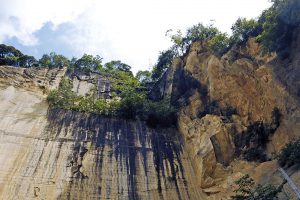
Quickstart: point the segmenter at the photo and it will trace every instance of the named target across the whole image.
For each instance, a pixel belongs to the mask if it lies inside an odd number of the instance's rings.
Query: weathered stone
[[[0,99],[0,151],[0,199],[139,199],[206,199],[206,196],[198,186],[197,180],[189,159],[179,135],[175,129],[157,130],[147,127],[143,121],[128,121],[120,119],[106,118],[91,114],[60,110],[49,110],[45,97],[38,87],[33,87],[39,78],[24,78],[23,69],[10,68],[13,72],[9,72],[9,67],[5,67],[2,72],[13,79],[15,77],[18,82],[31,81],[24,84],[16,84],[9,79],[1,78]],[[45,77],[39,77],[45,80]]]
[[[216,198],[231,192],[227,189],[231,187],[226,181],[229,177],[234,177],[241,169],[237,167],[231,168],[233,159],[240,159],[239,155],[245,153],[249,148],[258,149],[269,158],[274,158],[286,143],[300,136],[300,121],[299,96],[297,92],[299,88],[299,55],[294,53],[299,49],[300,34],[295,34],[294,43],[291,48],[290,57],[282,62],[275,53],[269,54],[264,54],[261,47],[254,39],[250,39],[245,46],[235,46],[221,58],[215,56],[205,48],[205,44],[199,42],[193,43],[188,52],[182,59],[181,71],[183,75],[177,85],[171,86],[180,88],[181,95],[174,96],[173,103],[181,105],[178,120],[178,127],[185,140],[186,147],[191,158],[193,167],[198,176],[202,188],[206,188],[206,191],[210,191],[208,187],[216,187],[222,185],[225,189],[218,194],[210,194]],[[266,144],[257,144],[261,139],[259,134],[267,134]],[[168,82],[175,82],[169,75],[163,75],[168,78]],[[222,165],[220,172],[216,172],[216,165]],[[175,87],[168,91],[179,91]],[[180,72],[180,67],[176,64],[176,69]],[[160,85],[164,85],[164,81],[160,79]],[[281,114],[274,116],[276,110]],[[249,168],[245,173],[252,172]],[[165,93],[162,88],[160,93]],[[228,171],[228,167],[232,169]]]
[[[230,134],[231,129],[230,125],[224,123],[221,117],[213,115],[207,115],[200,119],[191,119],[182,111],[179,117],[178,123],[180,132],[182,133],[185,139],[185,143],[189,154],[192,158],[193,166],[196,166],[196,172],[200,179],[201,185],[204,189],[209,186],[215,185],[214,179],[215,175],[215,171],[217,167],[217,162],[227,166],[233,159],[235,151],[235,147],[231,133]]]

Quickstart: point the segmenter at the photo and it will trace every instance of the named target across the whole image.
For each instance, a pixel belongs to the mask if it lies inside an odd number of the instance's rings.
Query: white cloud
[[[262,10],[270,6],[269,0],[159,0],[111,0],[107,1],[101,0],[1,0],[0,17],[0,42],[2,42],[7,38],[15,37],[24,45],[35,45],[39,42],[34,33],[41,28],[47,22],[53,22],[54,28],[63,23],[68,23],[72,24],[72,28],[60,36],[60,40],[70,45],[77,56],[83,53],[99,54],[107,60],[112,59],[119,59],[129,64],[134,67],[134,72],[138,69],[147,69],[149,65],[155,63],[159,51],[167,48],[170,43],[164,34],[167,29],[182,29],[183,31],[188,27],[199,22],[207,24],[211,20],[215,20],[215,25],[219,27],[222,31],[230,32],[230,28],[234,21],[240,16],[249,18],[258,16]]]
[[[38,41],[38,39],[34,37],[33,33],[41,28],[47,22],[52,22],[54,26],[58,25],[65,22],[69,22],[75,20],[79,14],[85,11],[90,5],[89,3],[94,0],[1,0],[0,17],[0,39],[2,42],[5,38],[16,37],[23,45],[35,45]]]

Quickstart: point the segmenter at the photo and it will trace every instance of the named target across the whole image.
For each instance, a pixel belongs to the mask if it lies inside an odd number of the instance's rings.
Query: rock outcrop
[[[193,166],[198,177],[201,188],[212,198],[230,197],[232,191],[233,179],[241,176],[241,172],[255,175],[257,166],[242,160],[254,161],[258,164],[274,157],[286,143],[300,136],[300,120],[299,97],[296,93],[299,88],[298,83],[300,78],[295,72],[300,69],[296,64],[299,60],[297,55],[291,54],[290,61],[280,61],[275,54],[263,54],[261,47],[251,38],[245,46],[234,47],[221,58],[216,57],[205,48],[205,44],[197,42],[191,46],[188,53],[182,57],[174,60],[172,65],[153,90],[154,93],[160,92],[159,94],[151,95],[154,99],[165,98],[171,99],[171,103],[181,109],[178,115],[178,128],[184,138],[185,144]],[[248,163],[248,170],[243,170],[244,162]],[[292,48],[297,49],[300,45],[299,43]],[[274,162],[271,168],[276,168],[276,162]],[[294,68],[290,72],[285,68]],[[283,64],[289,62],[289,67]],[[290,79],[282,81],[283,77]],[[284,73],[278,74],[279,71],[285,71]],[[291,82],[295,82],[294,86]]]

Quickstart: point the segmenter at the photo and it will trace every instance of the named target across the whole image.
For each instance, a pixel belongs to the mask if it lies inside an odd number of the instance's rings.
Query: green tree
[[[138,71],[136,75],[136,79],[140,81],[138,82],[142,83],[140,84],[144,86],[152,82],[152,77],[151,79],[152,73],[150,71],[146,70],[142,71],[141,69],[140,71]]]
[[[232,32],[232,34],[231,39],[233,43],[243,44],[244,43],[248,40],[249,37],[256,37],[261,31],[259,24],[256,20],[253,19],[239,18],[238,19],[231,28]]]
[[[81,70],[91,70],[93,71],[102,69],[102,60],[103,58],[98,55],[94,56],[92,55],[84,54],[80,59],[76,60],[75,64],[74,65],[75,69],[80,71]]]
[[[142,110],[143,110],[143,105],[145,98],[145,93],[141,92],[136,92],[134,88],[127,88],[123,90],[120,96],[121,97],[120,106],[118,110],[120,116],[121,116],[128,119],[134,119],[137,117],[136,116],[140,115]]]
[[[48,54],[44,54],[41,58],[40,60],[39,58],[39,64],[43,67],[49,67],[51,64],[51,59],[49,55]]]
[[[174,30],[171,29],[166,32],[165,36],[169,36],[173,45],[171,48],[171,49],[175,55],[175,56],[179,56],[183,54],[184,54],[184,53],[186,49],[185,43],[184,42],[184,38],[182,32],[180,30],[176,30],[178,31],[174,34],[172,34],[170,33]]]
[[[189,45],[193,42],[198,41],[206,41],[211,39],[221,32],[215,27],[211,24],[207,26],[202,25],[204,24],[199,23],[198,24],[193,26],[187,30],[187,33],[184,39],[183,39],[185,43]]]
[[[273,3],[273,5],[262,13],[258,21],[262,29],[261,34],[257,36],[257,40],[263,44],[266,50],[270,52],[275,51],[279,53],[280,57],[285,58],[288,54],[287,47],[292,43],[292,38],[293,30],[300,25],[300,2],[297,0],[271,0]]]
[[[114,75],[113,83],[112,84],[112,88],[117,94],[121,94],[123,91],[127,91],[132,89],[136,90],[140,85],[139,81],[130,73],[122,71],[115,71],[113,75]]]
[[[104,66],[106,70],[111,72],[115,70],[123,71],[129,73],[133,74],[132,73],[131,70],[131,66],[127,65],[128,64],[123,63],[119,60],[115,61],[117,60],[113,60],[109,62],[104,65]]]
[[[0,44],[0,65],[6,65],[19,66],[19,58],[23,56],[23,54],[17,49],[12,46],[8,46],[4,44]]]
[[[160,52],[160,55],[159,55],[157,64],[154,67],[152,73],[152,77],[151,77],[154,81],[158,80],[167,69],[168,68],[171,66],[172,61],[175,56],[176,53],[171,49],[168,50]]]
[[[149,100],[145,100],[144,103],[143,113],[142,117],[147,123],[150,127],[158,127],[156,126],[165,127],[172,127],[176,126],[176,114],[177,110],[173,107],[170,104],[168,99],[165,99],[160,101],[154,102]]]
[[[216,54],[220,56],[222,55],[228,50],[230,41],[228,35],[225,33],[218,32],[214,37],[213,37],[209,40],[208,40],[207,44],[208,48],[214,52]]]
[[[19,65],[22,67],[31,67],[37,64],[37,60],[32,56],[24,55],[20,57],[19,58]]]
[[[53,68],[58,67],[65,67],[63,66],[69,67],[70,65],[70,61],[65,56],[54,53],[56,52],[52,52],[49,54],[44,54],[39,61],[40,66],[45,67]]]
[[[52,59],[54,60],[52,61],[53,63],[51,67],[68,67],[70,66],[70,62],[69,59],[62,55],[60,55],[54,54]]]

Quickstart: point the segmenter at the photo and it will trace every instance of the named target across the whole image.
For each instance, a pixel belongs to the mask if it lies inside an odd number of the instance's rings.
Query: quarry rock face
[[[103,117],[98,115],[57,109],[49,109],[46,98],[49,91],[58,87],[62,78],[66,76],[66,68],[58,69],[19,68],[4,66],[0,67],[0,199],[173,199],[190,199],[211,200],[230,199],[236,188],[235,181],[247,173],[258,183],[280,185],[283,181],[278,169],[278,164],[274,159],[286,143],[300,136],[299,81],[299,34],[295,34],[289,57],[281,61],[276,54],[263,54],[260,45],[251,38],[244,46],[235,46],[222,57],[218,57],[209,52],[201,42],[194,43],[185,55],[174,60],[172,65],[155,85],[149,97],[154,100],[165,99],[178,108],[177,119],[177,128],[161,129],[148,128],[145,122]],[[98,89],[96,98],[111,99],[111,79],[98,73],[92,73],[88,75],[75,75],[70,77],[73,82],[73,91],[80,95],[86,95],[92,90]],[[297,199],[286,183],[278,199]],[[298,169],[288,169],[289,174],[299,188],[300,173]]]
[[[170,95],[172,104],[180,108],[178,115],[178,128],[184,139],[187,150],[196,173],[199,179],[200,186],[212,199],[229,198],[233,191],[234,181],[243,175],[248,174],[257,177],[257,164],[271,159],[290,141],[300,136],[300,121],[299,98],[295,92],[299,90],[298,83],[300,79],[299,74],[295,74],[300,66],[296,64],[299,59],[292,50],[290,60],[280,61],[275,54],[263,54],[260,45],[256,43],[254,39],[250,39],[245,46],[234,47],[220,58],[209,52],[201,42],[197,42],[192,45],[186,55],[174,61],[172,67],[165,73],[172,74],[172,78],[165,74],[157,84],[153,92],[162,92],[154,97],[158,99]],[[246,159],[253,159],[248,157],[246,153],[255,150],[262,152],[262,158],[252,160],[258,163],[253,165]],[[260,176],[268,180],[272,178],[282,180],[278,174],[261,173]],[[275,161],[272,165],[263,165],[265,171],[268,166],[273,169],[278,167]],[[263,178],[255,180],[259,183]],[[289,72],[286,68],[294,69]],[[299,48],[295,44],[294,49]],[[260,142],[265,140],[264,145]],[[291,80],[295,81],[293,85]]]
[[[15,87],[26,88],[26,90],[36,92],[48,92],[44,90],[51,90],[57,88],[59,84],[61,79],[65,74],[67,69],[65,68],[56,68],[52,69],[44,68],[20,68],[5,66],[1,66],[0,71],[0,84],[6,85],[4,86],[10,85]]]
[[[155,130],[147,127],[143,121],[127,121],[120,119],[106,118],[91,114],[70,111],[49,109],[43,91],[49,88],[56,88],[65,71],[64,69],[45,70],[16,68],[10,67],[1,67],[0,107],[1,118],[0,139],[0,199],[136,199],[205,199],[206,195],[197,187],[197,179],[179,133],[174,129]],[[85,86],[88,84],[75,82],[78,85]]]

